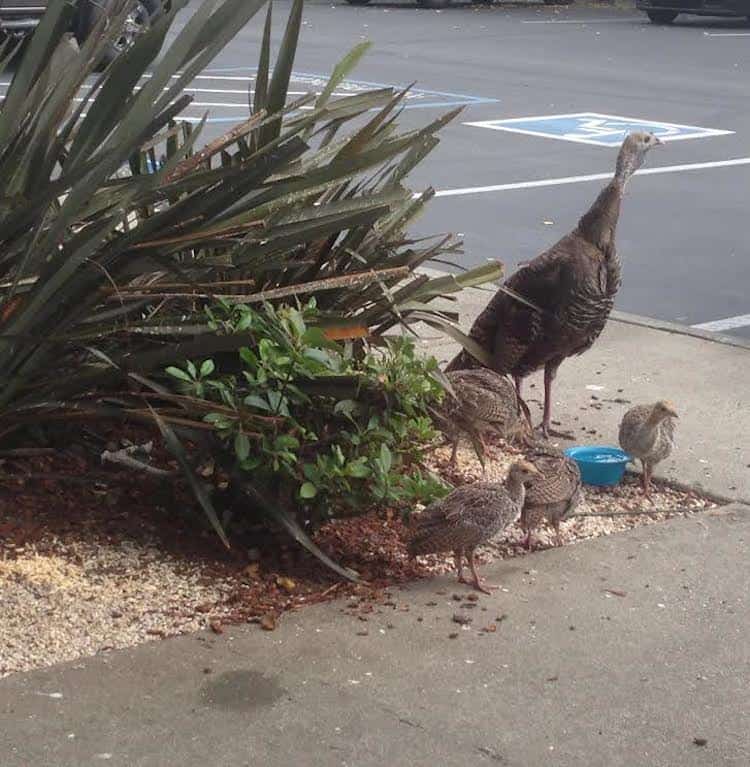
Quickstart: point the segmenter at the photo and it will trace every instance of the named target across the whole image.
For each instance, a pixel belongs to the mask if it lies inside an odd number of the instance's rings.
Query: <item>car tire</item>
[[[651,11],[647,11],[647,15],[652,23],[663,25],[666,24],[670,24],[676,19],[679,14],[675,11],[661,10],[653,10]]]
[[[105,68],[135,40],[137,36],[150,28],[152,20],[161,9],[161,0],[136,0],[133,9],[129,15],[123,34],[117,41],[107,46],[101,60],[97,65],[97,69],[101,70]],[[76,37],[80,45],[88,37],[95,25],[110,6],[110,0],[86,0],[81,4],[76,31]]]

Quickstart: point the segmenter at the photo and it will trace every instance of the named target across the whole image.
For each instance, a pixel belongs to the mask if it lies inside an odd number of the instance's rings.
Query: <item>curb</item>
[[[742,338],[714,332],[696,329],[688,326],[616,310],[613,310],[610,315],[610,320],[626,324],[640,326],[673,334],[687,336],[711,342],[743,349],[750,351],[750,341]]]

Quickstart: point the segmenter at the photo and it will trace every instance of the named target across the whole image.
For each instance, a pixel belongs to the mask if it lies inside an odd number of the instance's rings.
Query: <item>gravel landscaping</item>
[[[283,612],[344,595],[354,596],[360,612],[393,599],[387,589],[412,580],[453,571],[452,556],[430,556],[408,561],[403,543],[409,532],[398,514],[389,510],[327,524],[316,534],[316,542],[335,559],[360,573],[366,584],[343,583],[285,538],[258,531],[257,547],[241,543],[228,553],[208,534],[201,536],[175,507],[190,502],[170,489],[171,503],[166,502],[163,483],[126,472],[101,473],[96,482],[74,482],[92,470],[84,459],[59,454],[45,458],[11,461],[3,467],[0,499],[0,676],[206,628],[222,634],[224,625],[241,622],[257,623],[260,629],[273,630]],[[586,502],[576,517],[561,526],[565,545],[710,508],[716,504],[695,493],[658,485],[650,503],[642,498],[636,478],[628,477],[624,484],[610,491],[586,487]],[[452,475],[447,466],[449,449],[439,447],[432,456],[433,467],[456,484],[480,477],[481,468],[469,449],[460,449],[458,468]],[[478,551],[480,562],[525,555],[520,528],[513,528]],[[494,450],[486,477],[500,479],[519,452],[504,445]],[[543,528],[535,532],[536,549],[553,545],[551,532]],[[36,482],[22,480],[41,471],[47,480]],[[356,630],[367,632],[360,622]]]

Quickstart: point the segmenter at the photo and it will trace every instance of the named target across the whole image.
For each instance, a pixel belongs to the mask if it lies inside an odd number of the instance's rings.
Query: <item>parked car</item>
[[[31,33],[36,27],[47,9],[48,0],[0,0],[0,30],[6,35],[25,35]],[[149,28],[152,20],[162,8],[162,0],[136,0],[127,18],[120,37],[109,47],[101,64],[103,66],[109,63],[135,40],[137,36]],[[79,43],[87,37],[97,20],[110,8],[114,0],[79,0],[72,31]]]
[[[750,18],[750,0],[636,0],[636,7],[640,10],[644,11],[652,22],[658,24],[671,24],[680,13],[693,15]]]
[[[446,8],[453,4],[453,0],[417,0],[417,4],[423,7],[437,9]],[[543,0],[545,5],[567,5],[573,3],[575,0]],[[361,6],[369,4],[372,0],[346,0],[349,4]],[[493,4],[493,0],[478,0],[489,5]]]

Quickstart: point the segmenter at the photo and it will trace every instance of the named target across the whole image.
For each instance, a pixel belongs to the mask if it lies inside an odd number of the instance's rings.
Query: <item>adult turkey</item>
[[[509,291],[499,290],[476,319],[469,336],[491,354],[495,371],[513,376],[520,399],[522,378],[544,367],[544,413],[542,427],[545,437],[550,433],[552,382],[561,363],[566,357],[583,353],[591,346],[603,330],[621,282],[621,265],[615,246],[615,236],[623,194],[628,180],[643,163],[648,150],[663,143],[651,133],[636,132],[626,136],[618,154],[614,176],[601,192],[591,207],[580,219],[575,229],[546,251],[516,271],[504,284]],[[467,351],[462,350],[445,369],[451,371],[482,366]],[[533,307],[513,297],[513,293],[531,303]]]

